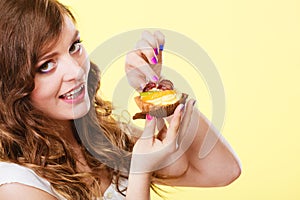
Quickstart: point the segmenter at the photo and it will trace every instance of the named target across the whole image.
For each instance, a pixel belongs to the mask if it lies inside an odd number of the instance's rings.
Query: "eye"
[[[38,68],[38,72],[43,73],[47,73],[49,72],[56,67],[56,66],[55,62],[51,61],[47,61],[49,62],[46,62],[43,64]]]
[[[81,50],[82,46],[81,42],[82,44],[82,41],[80,40],[76,40],[71,46],[69,50],[70,54],[75,54],[77,52]]]

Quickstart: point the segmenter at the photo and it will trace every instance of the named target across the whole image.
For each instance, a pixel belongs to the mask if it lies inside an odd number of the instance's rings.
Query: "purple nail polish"
[[[196,104],[196,100],[195,99],[192,105],[194,106]]]
[[[147,113],[146,118],[149,122],[150,121],[154,118],[150,115],[148,114]]]
[[[159,48],[154,48],[154,51],[157,56],[159,54],[158,49]]]
[[[183,111],[185,107],[185,105],[184,104],[180,104],[182,105],[180,109],[180,111]]]
[[[159,79],[155,74],[152,78],[153,81],[157,82]]]
[[[161,44],[160,46],[159,44],[159,50],[162,51],[163,51],[164,47],[165,46]]]
[[[157,57],[152,57],[151,61],[153,65],[154,64],[157,64],[158,62],[156,58]]]

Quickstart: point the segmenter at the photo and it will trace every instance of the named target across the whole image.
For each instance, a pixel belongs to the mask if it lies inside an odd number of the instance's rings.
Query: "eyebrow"
[[[72,44],[74,40],[75,41],[77,38],[78,36],[79,38],[80,34],[78,30],[76,30],[74,34],[72,40]]]
[[[47,54],[43,55],[40,60],[39,62],[45,60],[46,60],[52,57],[57,55],[58,53],[54,51],[54,52]],[[80,34],[78,30],[76,30],[72,38],[70,45],[74,44],[73,43],[77,38]]]

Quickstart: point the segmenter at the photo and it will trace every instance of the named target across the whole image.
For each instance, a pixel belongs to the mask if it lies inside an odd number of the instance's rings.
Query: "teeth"
[[[72,91],[61,96],[63,98],[65,98],[69,100],[72,99],[74,99],[79,96],[80,93],[84,87],[84,85],[81,86],[75,90]]]

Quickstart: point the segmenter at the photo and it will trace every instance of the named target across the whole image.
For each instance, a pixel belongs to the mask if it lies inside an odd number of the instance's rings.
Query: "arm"
[[[164,180],[165,184],[176,186],[200,186],[204,187],[219,186],[224,186],[229,184],[239,177],[241,170],[238,159],[229,145],[221,135],[205,117],[204,115],[200,113],[197,109],[192,107],[192,102],[190,101],[187,105],[186,111],[187,113],[191,112],[190,123],[184,125],[184,130],[179,134],[183,135],[180,143],[181,145],[177,154],[182,156],[173,156],[175,157],[180,157],[170,165],[156,172],[159,174],[174,176],[180,176],[176,178]]]
[[[0,199],[18,200],[22,199],[23,200],[42,200],[40,199],[47,200],[58,200],[53,196],[51,195],[46,192],[36,188],[17,183],[8,183],[10,184],[5,184],[1,186],[0,187]]]
[[[162,183],[158,182],[157,183],[175,186],[213,187],[218,186],[224,186],[229,184],[239,177],[241,171],[240,164],[237,157],[230,146],[220,134],[213,126],[209,120],[195,108],[193,106],[193,100],[190,100],[186,105],[186,109],[180,126],[181,126],[179,141],[179,149],[170,156],[163,168],[156,170],[156,174],[164,176],[176,177],[177,178],[164,179]],[[164,137],[167,135],[163,132],[158,135],[158,137]],[[170,121],[172,117],[167,120]]]
[[[149,173],[139,173],[141,174],[135,173],[130,173],[129,176],[128,181],[128,185],[126,193],[126,200],[149,200],[150,198],[150,184],[151,174]]]
[[[220,134],[206,118],[197,109],[192,106],[193,102],[191,100],[186,106],[186,110],[183,119],[184,125],[181,129],[180,136],[179,149],[169,158],[170,162],[162,168],[156,171],[158,174],[170,176],[177,176],[177,178],[164,180],[164,183],[169,185],[192,186],[223,186],[228,184],[235,180],[240,175],[241,171],[240,165],[238,160],[231,148]],[[128,53],[126,60],[125,68],[130,85],[137,90],[138,86],[144,86],[147,79],[153,81],[153,73],[160,77],[160,71],[155,70],[157,66],[161,67],[162,61],[162,49],[157,55],[154,49],[158,46],[163,46],[165,40],[163,35],[159,31],[152,34],[148,32],[144,32],[141,39],[137,44],[137,50]],[[158,58],[158,64],[153,63],[153,57]]]
[[[165,138],[161,140],[155,137],[156,119],[148,116],[146,121],[146,125],[142,135],[135,144],[133,149],[130,170],[128,181],[128,186],[126,194],[126,200],[146,200],[150,199],[150,184],[152,172],[156,169],[158,169],[160,164],[176,151],[176,140],[178,131],[180,127],[180,121],[182,114],[182,110],[183,106],[181,103],[176,109]]]

